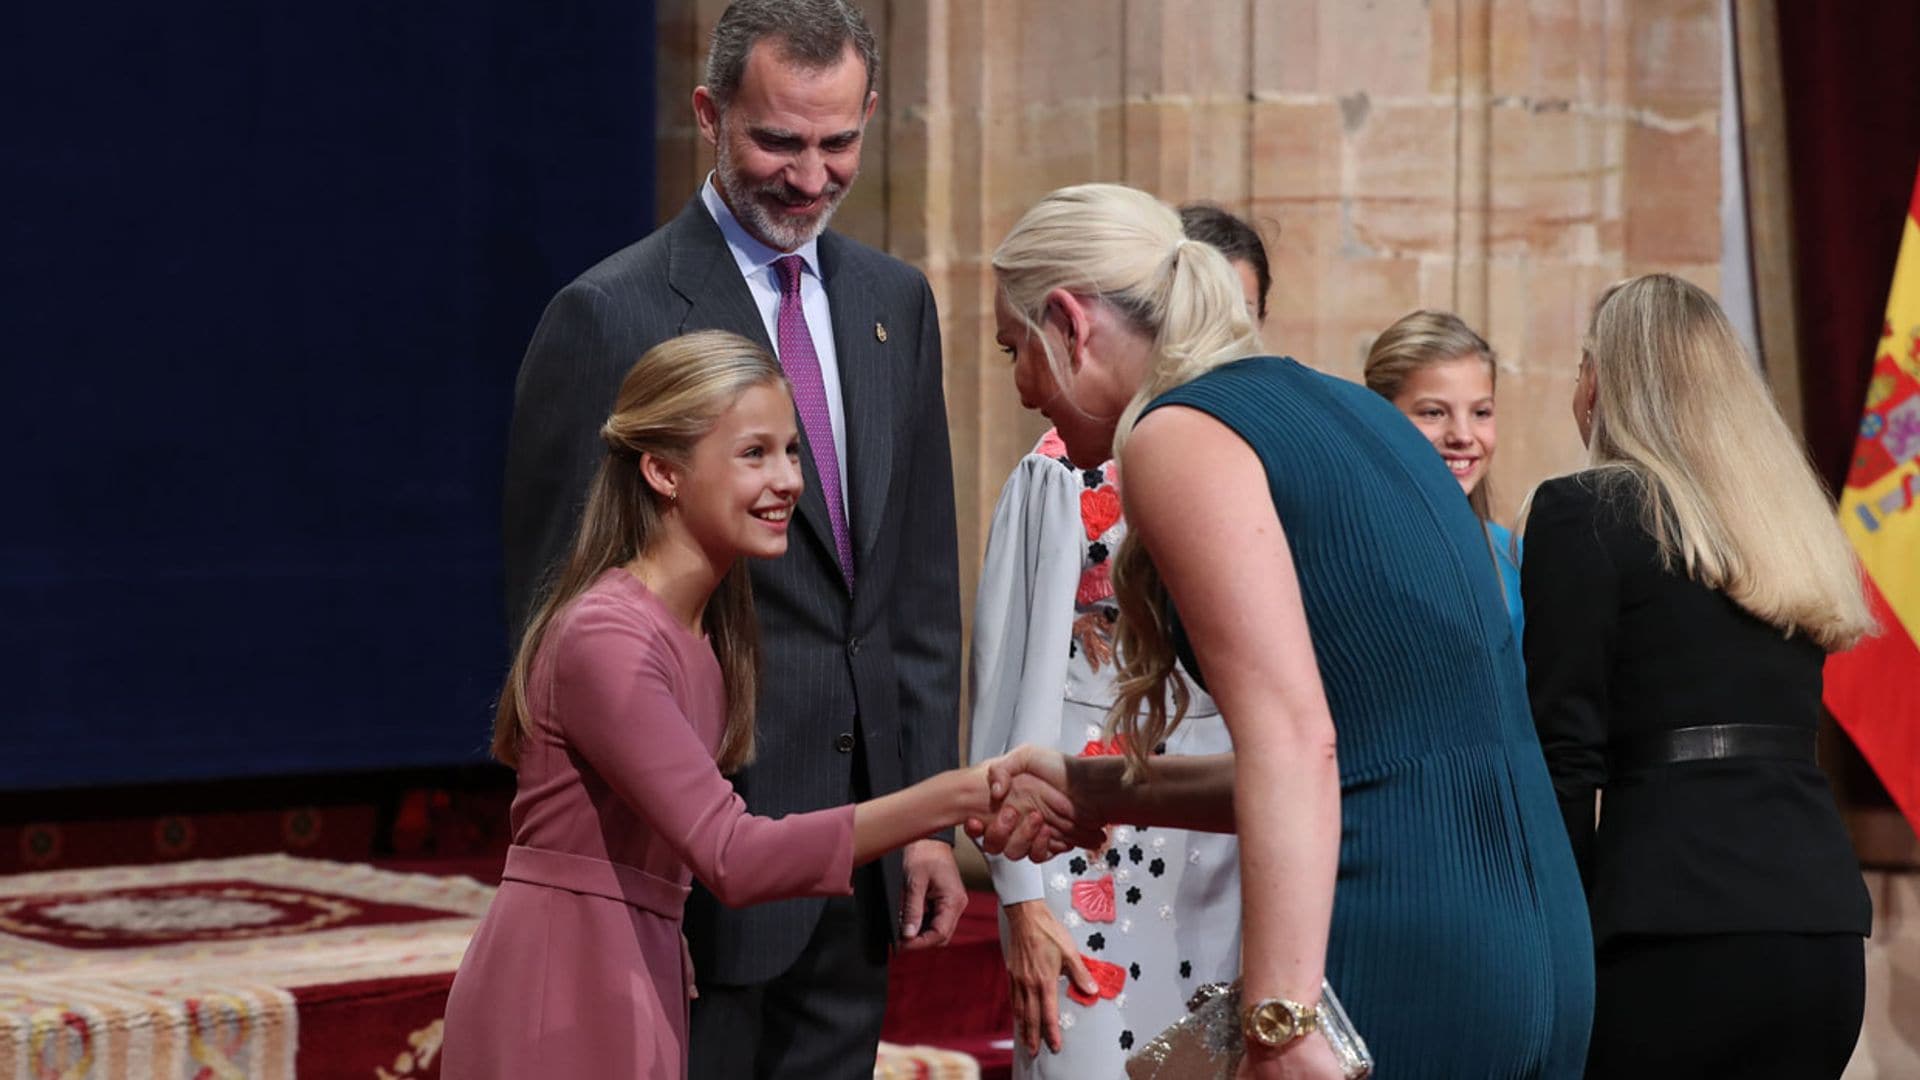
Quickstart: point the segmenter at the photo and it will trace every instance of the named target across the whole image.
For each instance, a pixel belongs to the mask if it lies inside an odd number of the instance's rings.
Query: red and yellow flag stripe
[[[1920,178],[1916,177],[1856,447],[1840,505],[1840,517],[1868,577],[1869,598],[1882,627],[1882,634],[1828,660],[1824,695],[1828,706],[1862,752],[1911,823],[1920,831],[1920,268]]]

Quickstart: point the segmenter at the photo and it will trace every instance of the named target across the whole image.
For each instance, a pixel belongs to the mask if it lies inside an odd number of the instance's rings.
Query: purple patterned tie
[[[828,511],[839,565],[850,590],[854,583],[853,557],[826,394],[819,361],[801,301],[801,279],[805,260],[797,255],[786,255],[774,261],[781,283],[781,298],[777,320],[777,357],[792,386],[797,411],[808,441]]]

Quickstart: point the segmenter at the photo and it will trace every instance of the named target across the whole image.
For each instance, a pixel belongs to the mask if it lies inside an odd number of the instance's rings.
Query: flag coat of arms
[[[1840,504],[1840,519],[1861,561],[1870,603],[1882,632],[1827,661],[1825,702],[1873,768],[1908,820],[1920,832],[1920,505],[1920,362],[1920,175],[1916,177],[1854,453]]]

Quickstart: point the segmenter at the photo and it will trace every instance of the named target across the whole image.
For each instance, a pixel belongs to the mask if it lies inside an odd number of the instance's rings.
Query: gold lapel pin
[[[874,334],[877,341],[883,343],[887,342],[888,336],[886,327],[880,322],[875,322]]]

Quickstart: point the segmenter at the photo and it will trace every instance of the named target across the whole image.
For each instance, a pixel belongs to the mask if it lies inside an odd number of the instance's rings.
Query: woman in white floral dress
[[[1122,1076],[1125,1056],[1185,1013],[1185,1001],[1204,983],[1231,979],[1239,970],[1240,910],[1235,837],[1115,825],[1105,849],[1075,851],[1043,865],[989,858],[1002,910],[1002,937],[1012,981],[1016,1026],[1015,1077],[1102,1078]],[[1056,434],[1050,432],[1010,476],[995,514],[974,618],[972,752],[977,761],[1032,742],[1071,754],[1118,753],[1102,734],[1115,678],[1110,630],[1114,612],[1108,562],[1124,533],[1113,464],[1082,470],[1069,463]],[[1225,726],[1211,700],[1195,687],[1188,717],[1166,748],[1176,754],[1207,754],[1231,750]]]
[[[1241,938],[1237,840],[1233,836],[1115,825],[1104,849],[1067,854],[1043,866],[990,857],[1010,975],[1016,1026],[1015,1078],[1119,1078],[1127,1055],[1185,1013],[1187,1000],[1198,987],[1237,976]],[[1072,754],[1120,753],[1102,734],[1115,691],[1111,628],[1116,614],[1109,564],[1125,533],[1115,463],[1077,468],[1056,433],[1050,430],[1010,476],[996,510],[976,602],[972,644],[972,758],[979,761],[1031,742]],[[1184,234],[1220,249],[1241,274],[1249,310],[1263,324],[1271,276],[1264,244],[1253,227],[1219,207],[1198,203],[1180,209]],[[1163,750],[1178,754],[1210,754],[1232,749],[1225,725],[1210,697],[1188,682],[1193,697],[1186,719]]]

